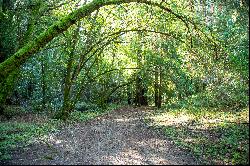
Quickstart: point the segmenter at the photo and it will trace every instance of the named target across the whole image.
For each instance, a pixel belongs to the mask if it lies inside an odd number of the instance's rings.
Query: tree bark
[[[188,20],[184,17],[175,13],[170,9],[159,4],[148,0],[105,0],[107,1],[99,0],[93,0],[93,1],[74,11],[59,21],[55,23],[51,26],[45,31],[39,35],[33,40],[29,42],[23,47],[20,49],[13,55],[0,64],[0,103],[4,103],[6,99],[6,93],[9,93],[10,89],[7,88],[8,80],[12,79],[15,83],[16,80],[15,73],[24,62],[34,54],[36,53],[54,38],[63,32],[67,30],[70,26],[74,24],[79,20],[89,15],[96,10],[104,6],[109,5],[114,5],[118,4],[135,2],[139,3],[143,3],[149,5],[156,6],[172,14],[179,19],[184,22],[187,27],[188,25]]]
[[[46,109],[46,89],[45,74],[45,66],[44,59],[42,59],[41,62],[41,74],[42,80],[41,78],[42,92],[42,108],[45,109]]]
[[[160,108],[162,103],[162,75],[161,66],[155,66],[155,86],[154,84],[155,92],[155,106],[158,108]]]
[[[72,110],[73,109],[72,106],[73,101],[71,101],[71,97],[72,81],[72,77],[74,58],[75,50],[79,36],[79,30],[80,26],[78,25],[77,29],[74,30],[74,35],[73,33],[72,40],[70,37],[69,45],[65,46],[68,47],[70,47],[69,57],[67,66],[65,79],[64,90],[64,95],[63,106],[61,111],[63,116],[58,118],[66,119]]]
[[[146,106],[148,105],[147,96],[146,98],[147,88],[143,82],[144,77],[142,73],[140,72],[138,72],[136,76],[136,94],[135,99],[136,99],[135,101],[136,105],[141,106]],[[142,51],[140,48],[137,52],[137,66],[138,68],[142,68],[144,59],[142,52]],[[141,31],[138,31],[138,37],[140,38],[144,37],[141,35],[143,35]]]
[[[127,92],[127,101],[128,105],[131,105],[132,103],[132,96],[131,89],[131,85],[127,85],[127,90],[126,88]]]
[[[161,108],[162,102],[162,83],[163,77],[162,68],[163,67],[159,66],[159,78],[160,76],[159,80],[160,78],[159,83],[159,88],[158,86],[159,90],[159,94],[158,103],[158,108]]]
[[[118,4],[135,2],[139,3],[143,3],[149,5],[156,6],[172,14],[176,17],[182,21],[187,25],[188,24],[186,18],[173,12],[172,10],[157,3],[152,2],[147,0],[108,0],[104,1],[98,0],[93,0],[93,1],[74,11],[59,21],[55,23],[51,26],[45,31],[39,35],[36,39],[29,42],[23,47],[20,49],[13,55],[2,63],[0,65],[0,82],[5,79],[9,76],[11,72],[18,68],[30,57],[35,53],[36,53],[54,38],[63,32],[67,30],[70,26],[74,24],[79,20],[89,15],[96,10],[97,10],[102,7],[108,5],[113,5]]]
[[[158,101],[159,95],[159,89],[158,85],[159,75],[158,68],[159,67],[155,66],[155,80],[154,84],[155,98],[155,107],[158,107],[159,104],[158,103],[159,99]]]

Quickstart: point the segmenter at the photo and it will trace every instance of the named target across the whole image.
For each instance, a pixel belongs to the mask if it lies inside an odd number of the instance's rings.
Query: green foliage
[[[164,132],[167,137],[171,138],[176,145],[194,154],[205,164],[248,164],[249,162],[249,108],[241,108],[238,110],[232,110],[224,108],[226,110],[221,110],[221,108],[210,108],[186,104],[185,106],[181,102],[174,105],[170,105],[163,109],[157,111],[153,114],[148,116],[145,122],[154,128],[159,129]]]
[[[96,104],[83,102],[80,102],[76,104],[76,106],[75,110],[78,111],[82,112],[89,111],[94,111],[98,109],[98,106]]]
[[[102,114],[100,113],[104,112],[99,110],[100,111],[95,110],[97,111],[92,111],[80,112],[76,111],[72,113],[71,114],[69,118],[69,120],[74,122],[78,121],[82,121],[81,122],[89,120],[94,118],[100,115]]]
[[[13,149],[27,146],[32,142],[34,138],[37,138],[47,134],[48,133],[54,131],[56,131],[61,122],[59,121],[50,120],[50,121],[40,124],[29,123],[23,122],[1,122],[0,125],[0,160],[6,160],[10,158],[10,153]]]
[[[100,109],[102,108],[91,110],[90,109],[83,112],[79,111],[75,111],[70,114],[69,119],[68,117],[69,122],[82,122],[90,120],[108,113],[116,109],[121,106],[114,104],[109,105],[106,109]]]
[[[4,49],[4,62],[0,64],[1,72],[0,83],[2,88],[0,94],[0,104],[10,90],[14,89],[12,84],[8,84],[5,76],[9,75],[11,70],[22,64],[20,80],[16,86],[18,104],[38,110],[48,109],[57,113],[68,101],[72,106],[79,101],[96,103],[104,108],[107,103],[116,102],[126,102],[129,94],[133,100],[139,88],[138,83],[132,82],[130,92],[121,84],[128,83],[138,76],[143,87],[140,91],[153,104],[155,92],[161,91],[162,104],[166,104],[174,99],[183,99],[189,96],[198,97],[201,101],[195,100],[195,105],[212,106],[231,106],[244,107],[248,98],[245,94],[247,88],[244,82],[248,81],[248,53],[247,22],[248,10],[247,6],[238,2],[225,5],[220,1],[216,2],[210,1],[206,4],[196,1],[172,1],[168,4],[139,0],[126,0],[102,1],[96,0],[78,8],[75,2],[68,4],[61,4],[57,1],[40,1],[35,0],[19,2],[14,0],[10,2],[11,6],[18,4],[22,10],[15,12],[9,9],[3,12],[11,16],[0,23],[1,29],[12,27],[5,32],[1,32],[1,45]],[[83,104],[76,104],[76,110],[96,109]],[[156,81],[154,69],[158,68],[161,79]],[[206,82],[208,78],[223,80],[216,83]],[[238,77],[225,82],[232,74],[238,73]],[[154,86],[155,81],[160,84],[158,90]],[[130,5],[129,2],[139,2],[138,5]],[[12,16],[19,18],[11,21]],[[64,90],[68,86],[66,96]],[[118,4],[120,5],[108,6],[111,4]],[[9,81],[16,81],[10,77]],[[68,69],[66,64],[71,64]],[[198,93],[206,90],[206,93]],[[77,26],[72,25],[77,22]],[[14,29],[19,29],[18,33]],[[65,35],[60,35],[63,31]]]
[[[36,123],[36,122],[35,118],[33,123],[25,122],[1,122],[0,125],[0,160],[7,160],[11,158],[10,154],[13,149],[27,146],[32,143],[35,138],[39,138],[51,132],[57,131],[62,124],[62,121],[50,119],[49,120],[42,123]],[[86,111],[81,112],[79,111],[75,111],[71,113],[67,121],[66,122],[72,123],[79,122],[83,122],[97,117],[105,114],[119,107],[119,105],[115,105],[111,104],[108,108],[104,110],[100,109],[95,109],[93,110],[89,109]],[[9,115],[12,116],[26,112],[23,108],[15,106],[9,106],[4,110],[7,110]],[[94,105],[86,107],[90,108]],[[43,115],[38,115],[41,116]]]
[[[8,97],[9,97],[12,92],[13,88],[15,87],[16,81],[17,78],[19,74],[19,70],[18,69],[14,71],[10,74],[9,75],[6,79],[1,82],[0,83],[1,88],[0,91],[0,101],[1,105],[5,103],[7,98]]]
[[[8,106],[4,106],[3,111],[3,115],[9,119],[15,116],[21,115],[27,112],[24,108],[19,106],[7,105]]]
[[[191,105],[195,107],[210,107],[229,108],[229,107],[237,110],[238,109],[243,108],[247,106],[249,102],[249,97],[247,94],[247,88],[245,84],[233,84],[235,85],[230,84],[228,85],[223,84],[213,87],[213,89],[204,91],[205,92],[199,93],[190,97],[185,100],[181,101],[185,107],[185,103]]]

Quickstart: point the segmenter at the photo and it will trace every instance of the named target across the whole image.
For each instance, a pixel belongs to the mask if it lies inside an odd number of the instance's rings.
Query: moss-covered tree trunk
[[[44,32],[37,36],[36,39],[29,42],[23,47],[20,49],[13,55],[0,64],[0,82],[4,82],[4,81],[10,74],[11,73],[18,68],[30,57],[35,53],[36,53],[55,37],[57,36],[68,29],[71,25],[75,24],[79,19],[91,14],[94,11],[98,9],[103,6],[107,5],[124,3],[135,2],[147,2],[149,1],[141,0],[109,0],[105,1],[99,0],[95,0],[90,3],[86,5],[71,13],[67,16],[61,20],[57,22],[51,26]]]
[[[135,102],[137,106],[147,106],[148,104],[146,93],[147,93],[147,88],[145,84],[143,79],[145,79],[144,76],[145,75],[141,73],[143,72],[139,72],[136,77],[136,91]],[[137,53],[137,66],[138,68],[142,68],[144,61],[145,58],[143,54],[142,55],[142,51],[140,48]],[[138,35],[139,39],[143,37],[142,34],[142,32],[138,32]]]
[[[71,79],[73,74],[73,72],[74,56],[76,47],[79,37],[79,30],[80,26],[78,23],[78,27],[74,30],[73,36],[68,39],[69,40],[67,46],[66,45],[65,50],[69,55],[68,64],[67,64],[65,80],[64,87],[64,95],[63,106],[60,113],[59,114],[58,118],[63,119],[67,119],[69,115],[74,108],[73,103],[75,102],[71,101],[71,90],[73,85],[72,82],[73,80]],[[68,49],[69,51],[69,52],[67,51]]]
[[[10,90],[8,86],[11,79],[14,83],[16,80],[15,73],[23,63],[35,53],[36,53],[54,38],[63,32],[67,30],[70,26],[74,24],[79,20],[89,15],[94,11],[104,6],[109,5],[135,2],[142,3],[150,5],[157,6],[168,12],[172,14],[183,21],[187,26],[187,23],[183,16],[181,16],[175,13],[170,9],[159,4],[148,0],[93,0],[93,1],[74,11],[59,21],[55,23],[51,26],[45,31],[39,35],[33,40],[27,43],[25,46],[20,49],[13,55],[0,64],[0,104],[4,102],[6,98],[6,94],[8,94]]]

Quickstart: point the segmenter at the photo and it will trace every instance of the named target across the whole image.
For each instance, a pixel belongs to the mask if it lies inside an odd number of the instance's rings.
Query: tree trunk
[[[159,75],[158,68],[159,67],[155,66],[155,80],[154,84],[155,98],[155,107],[158,107],[159,103],[157,102],[159,102],[158,97],[159,99],[159,89],[158,85]]]
[[[130,85],[127,85],[127,101],[128,105],[131,105],[132,104],[132,100],[131,102],[132,98],[132,97]]]
[[[187,21],[184,17],[173,12],[172,10],[157,3],[146,0],[108,0],[104,1],[98,0],[93,0],[93,1],[74,11],[59,21],[55,23],[33,40],[29,42],[23,47],[20,49],[13,55],[0,64],[0,83],[1,87],[0,92],[0,104],[6,100],[6,94],[8,94],[11,89],[7,88],[8,86],[8,82],[11,80],[16,83],[16,79],[15,75],[20,66],[29,58],[36,53],[54,38],[63,32],[67,30],[70,26],[74,24],[79,20],[89,15],[96,10],[104,6],[109,5],[113,5],[118,4],[135,2],[142,3],[149,5],[156,6],[170,13],[182,21],[187,25]]]
[[[42,109],[46,109],[46,89],[45,74],[45,68],[44,59],[42,59],[41,64],[41,74],[42,78],[41,82],[42,86]]]
[[[155,86],[154,84],[155,92],[155,105],[158,109],[159,108],[161,107],[162,99],[162,75],[161,66],[155,66]]]
[[[138,76],[137,75],[136,82],[136,89],[135,100],[135,104],[138,106],[146,106],[148,105],[148,101],[146,96],[147,90],[147,89],[148,88],[144,87],[142,79]]]
[[[64,119],[68,118],[68,116],[74,107],[72,107],[73,105],[71,104],[75,102],[71,101],[71,96],[72,80],[71,81],[73,68],[74,58],[75,50],[79,35],[79,30],[80,26],[78,25],[77,29],[74,30],[74,35],[73,33],[72,40],[70,37],[69,45],[65,46],[71,48],[69,53],[69,57],[67,66],[65,79],[64,90],[64,95],[63,106],[61,112],[62,110],[62,117],[58,117]],[[66,48],[65,50],[67,50]]]
[[[158,108],[161,108],[162,102],[162,83],[163,77],[162,68],[160,65],[159,70],[159,78],[160,76],[159,80],[160,78],[159,87],[158,85],[159,91],[158,104]]]
[[[143,75],[140,71],[138,74],[137,72],[136,79],[136,91],[135,102],[137,106],[147,106],[148,104],[147,98],[146,95],[147,91],[147,87],[144,85],[143,81],[144,77],[143,79]],[[142,52],[142,51],[139,47],[137,54],[137,68],[142,68],[144,59]],[[138,37],[141,38],[143,37],[143,35],[141,31],[136,32],[138,33]]]
[[[190,5],[189,3],[190,10],[193,14],[195,12],[194,9],[194,1],[192,0],[190,0]],[[192,50],[193,46],[193,41],[192,32],[192,28],[190,28],[190,47]]]

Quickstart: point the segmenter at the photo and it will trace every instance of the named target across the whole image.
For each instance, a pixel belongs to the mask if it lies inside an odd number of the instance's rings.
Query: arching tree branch
[[[170,9],[159,4],[148,0],[97,0],[93,0],[93,1],[74,11],[59,21],[55,23],[51,26],[44,32],[39,35],[35,40],[31,41],[25,45],[25,46],[20,49],[13,55],[0,64],[0,83],[2,83],[9,75],[11,73],[21,66],[25,61],[35,53],[36,53],[54,38],[63,32],[67,30],[70,26],[74,24],[79,20],[89,15],[96,10],[97,10],[102,7],[108,5],[119,5],[117,4],[136,2],[159,7],[164,10],[172,14],[181,20],[188,26],[188,22],[184,19],[186,18],[175,13]]]

